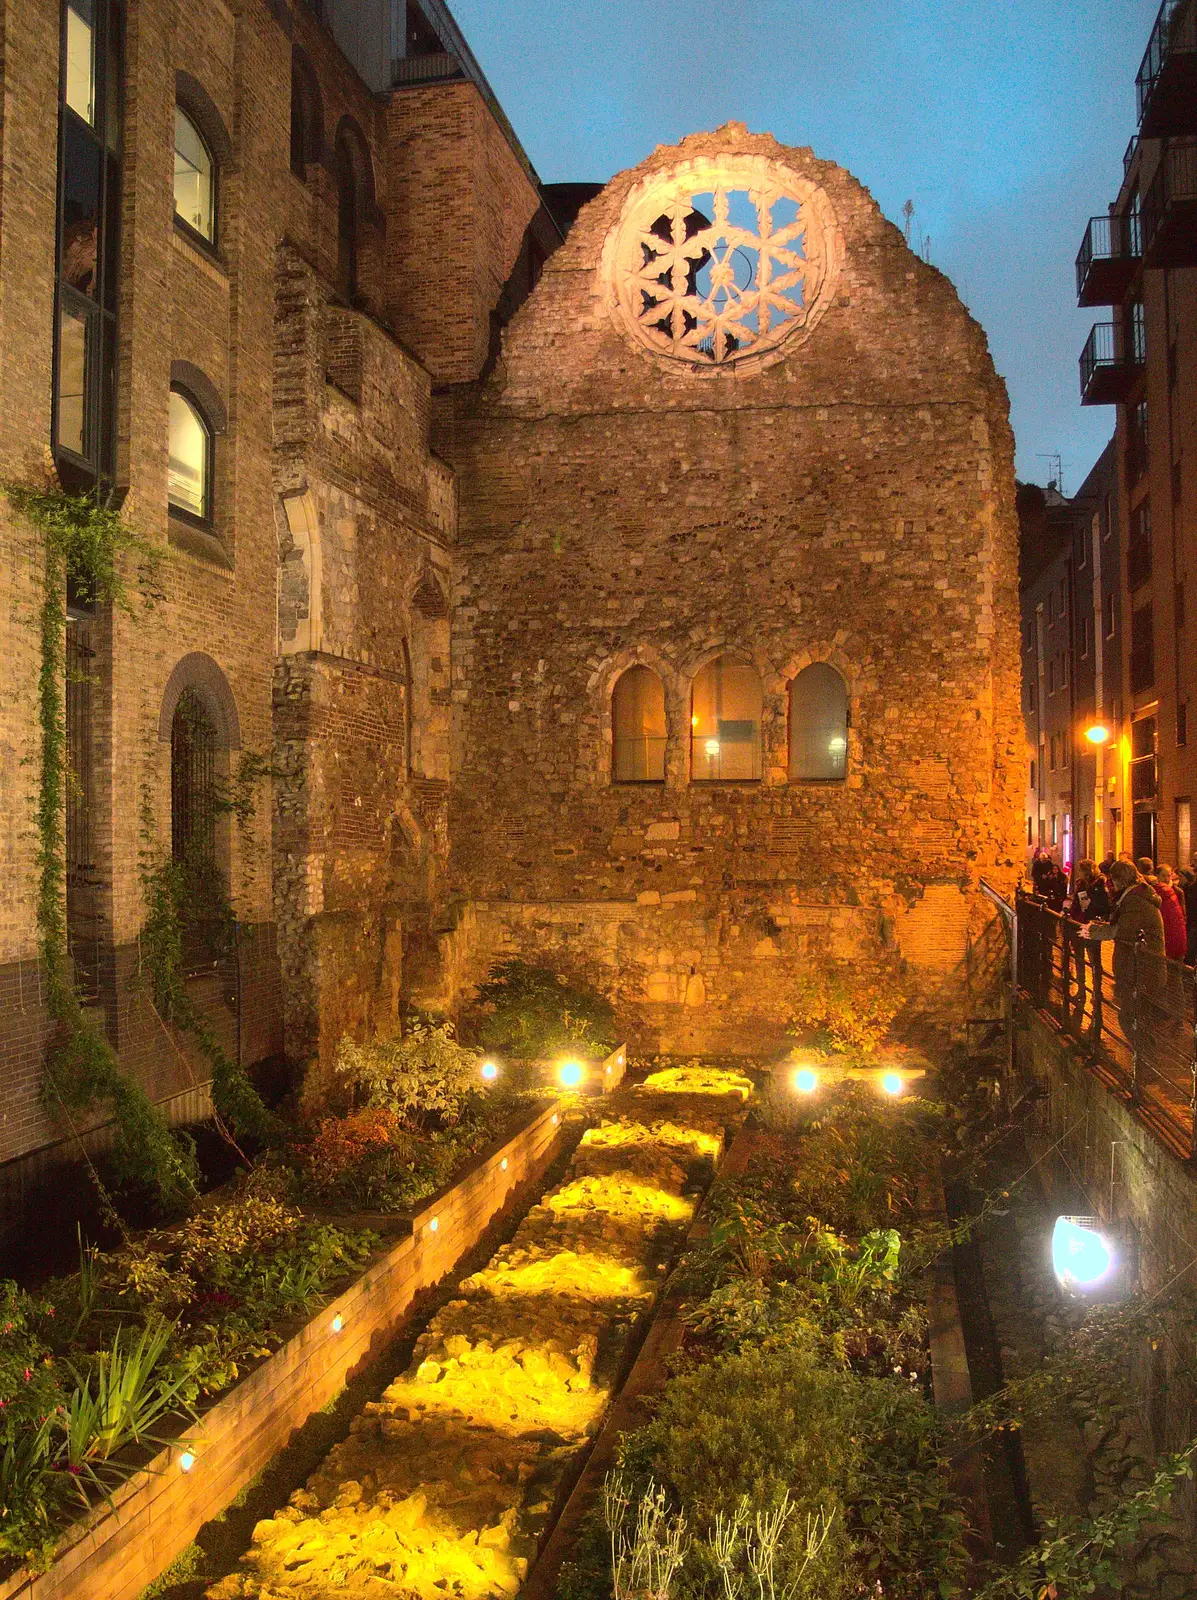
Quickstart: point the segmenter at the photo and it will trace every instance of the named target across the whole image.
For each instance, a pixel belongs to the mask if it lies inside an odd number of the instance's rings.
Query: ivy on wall
[[[74,983],[67,942],[64,808],[69,781],[64,690],[67,588],[85,603],[132,608],[124,571],[136,559],[138,588],[151,604],[158,595],[158,552],[128,526],[117,507],[100,493],[71,496],[49,481],[43,486],[4,481],[0,488],[43,541],[43,583],[36,621],[39,642],[36,825],[36,927],[48,1009],[55,1026],[46,1054],[44,1088],[47,1099],[66,1115],[106,1109],[114,1123],[113,1163],[119,1178],[150,1187],[166,1210],[185,1208],[196,1192],[197,1171],[193,1141],[173,1129],[142,1088],[122,1071],[110,1042],[81,1007]],[[188,914],[189,882],[168,863],[146,877],[148,918],[145,935],[154,1000],[163,1014],[194,1035],[213,1068],[213,1098],[220,1116],[243,1133],[266,1138],[276,1125],[242,1070],[229,1059],[187,995],[181,973],[181,927]],[[246,822],[252,812],[253,784],[270,770],[257,758],[250,758],[227,800],[228,808]],[[101,1201],[111,1220],[116,1220],[110,1199],[100,1185]]]

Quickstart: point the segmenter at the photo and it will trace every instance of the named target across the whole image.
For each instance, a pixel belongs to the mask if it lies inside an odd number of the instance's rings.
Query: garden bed
[[[375,1258],[358,1278],[191,1425],[177,1441],[160,1450],[60,1537],[53,1562],[45,1572],[16,1571],[0,1581],[0,1600],[50,1600],[76,1595],[81,1600],[131,1600],[169,1565],[203,1523],[219,1513],[285,1443],[292,1432],[339,1391],[348,1376],[390,1339],[397,1323],[417,1294],[439,1281],[476,1242],[518,1187],[543,1173],[550,1164],[562,1133],[560,1109],[553,1105],[528,1112],[514,1133],[471,1159],[453,1182],[390,1223],[403,1235]]]

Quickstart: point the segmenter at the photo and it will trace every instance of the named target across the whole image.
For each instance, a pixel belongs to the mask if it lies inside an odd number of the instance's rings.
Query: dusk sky
[[[727,0],[594,0],[586,5],[555,0],[451,0],[455,15],[544,182],[604,179],[644,158],[655,145],[735,119],[843,165],[868,186],[887,216],[901,224],[904,201],[915,204],[912,243],[929,234],[931,262],[949,275],[988,335],[996,366],[1009,385],[1021,478],[1046,482],[1049,452],[1062,456],[1065,491],[1075,492],[1114,428],[1113,407],[1079,407],[1077,360],[1090,326],[1109,312],[1076,309],[1073,264],[1087,218],[1103,211],[1118,190],[1124,149],[1135,128],[1134,81],[1159,0],[758,0],[746,5]]]

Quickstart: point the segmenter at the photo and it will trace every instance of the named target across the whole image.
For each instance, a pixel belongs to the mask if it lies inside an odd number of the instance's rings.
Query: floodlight
[[[818,1079],[816,1073],[811,1068],[802,1068],[795,1075],[793,1081],[795,1089],[803,1093],[811,1093],[818,1087]]]
[[[493,1060],[486,1060],[481,1065],[480,1069],[482,1078],[488,1082],[492,1082],[497,1078],[499,1070],[498,1066]]]
[[[558,1073],[559,1081],[564,1087],[572,1089],[577,1087],[581,1084],[583,1076],[582,1066],[575,1060],[567,1060],[560,1065]]]
[[[1061,1216],[1056,1219],[1052,1235],[1052,1263],[1057,1279],[1065,1289],[1082,1291],[1095,1288],[1108,1281],[1116,1261],[1113,1242],[1102,1226],[1100,1219],[1094,1216]]]
[[[904,1083],[901,1075],[895,1072],[888,1072],[882,1077],[881,1084],[884,1093],[891,1096],[900,1096],[904,1089]]]

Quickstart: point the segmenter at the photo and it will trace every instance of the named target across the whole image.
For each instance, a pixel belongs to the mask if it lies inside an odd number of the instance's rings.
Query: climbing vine
[[[192,1141],[172,1131],[161,1113],[141,1088],[122,1073],[111,1045],[83,1013],[72,981],[66,932],[64,806],[68,782],[64,688],[67,585],[84,601],[130,606],[124,571],[127,556],[139,557],[139,584],[151,593],[156,583],[155,552],[128,527],[118,509],[99,495],[69,495],[49,484],[43,487],[4,482],[6,496],[43,539],[43,590],[37,620],[40,655],[38,676],[39,776],[35,812],[37,840],[36,922],[48,1010],[56,1026],[46,1057],[46,1094],[67,1115],[107,1104],[115,1123],[114,1165],[121,1177],[153,1186],[165,1206],[175,1208],[194,1194],[196,1169]],[[113,1213],[109,1199],[101,1194],[106,1211]]]

